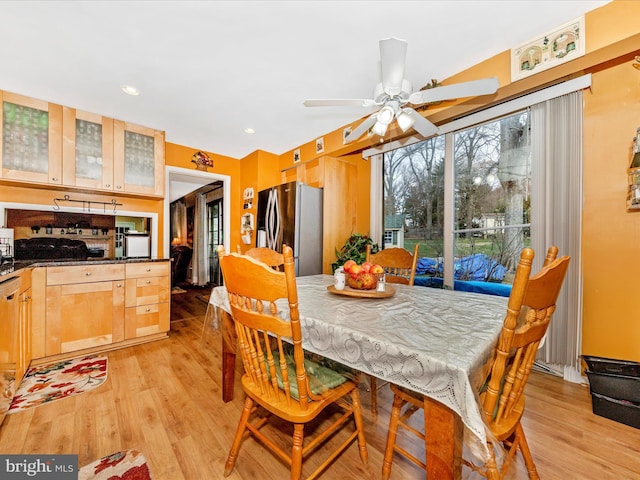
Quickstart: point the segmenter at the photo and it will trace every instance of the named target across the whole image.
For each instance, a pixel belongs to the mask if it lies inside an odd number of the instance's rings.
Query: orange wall
[[[221,155],[210,152],[203,152],[208,154],[213,161],[214,166],[208,170],[211,172],[222,175],[227,175],[231,177],[230,188],[231,199],[225,199],[225,201],[230,201],[230,227],[231,229],[230,236],[231,246],[240,243],[240,219],[242,207],[242,192],[240,179],[241,177],[241,165],[240,161],[234,158]],[[190,161],[192,157],[199,149],[166,142],[165,150],[165,165],[189,169],[194,169],[196,165]]]
[[[640,212],[626,212],[627,172],[631,159],[632,140],[640,123],[640,71],[632,67],[630,61],[594,74],[591,92],[585,94],[584,149],[584,188],[582,265],[583,269],[583,354],[640,361],[640,310],[638,306],[638,273],[640,269]]]
[[[241,160],[241,175],[239,179],[240,192],[238,218],[233,217],[232,229],[236,229],[240,235],[241,215],[248,213],[254,215],[254,231],[251,235],[251,243],[247,245],[240,241],[240,236],[236,242],[232,241],[230,247],[231,250],[235,251],[236,245],[240,245],[242,252],[255,245],[256,240],[257,204],[257,196],[259,191],[281,183],[277,155],[262,151],[256,151]],[[253,188],[254,192],[254,199],[252,203],[252,208],[243,209],[243,193],[246,188]]]

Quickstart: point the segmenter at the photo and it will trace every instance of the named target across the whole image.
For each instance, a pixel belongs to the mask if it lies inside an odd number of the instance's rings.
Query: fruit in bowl
[[[365,262],[361,265],[356,264],[355,262],[352,263],[346,262],[343,268],[344,270],[346,283],[350,288],[360,290],[371,290],[376,288],[379,278],[383,275],[384,271],[380,265]]]

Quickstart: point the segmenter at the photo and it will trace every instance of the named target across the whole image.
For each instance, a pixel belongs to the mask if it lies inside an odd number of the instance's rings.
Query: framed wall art
[[[511,82],[516,81],[582,56],[585,54],[585,36],[584,17],[580,17],[517,47],[511,49]]]

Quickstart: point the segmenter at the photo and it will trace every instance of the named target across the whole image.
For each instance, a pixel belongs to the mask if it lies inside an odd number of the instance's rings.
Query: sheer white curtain
[[[206,198],[204,194],[197,194],[195,198],[193,237],[192,277],[192,282],[194,285],[203,286],[209,282],[207,230],[207,211]]]
[[[171,229],[171,243],[174,245],[186,245],[187,235],[187,213],[186,204],[181,200],[174,202],[170,205]]]
[[[582,181],[583,101],[583,92],[579,90],[531,106],[532,170],[532,205],[531,238],[536,257],[534,271],[540,268],[547,248],[552,245],[558,245],[560,255],[570,255],[571,262],[545,342],[538,353],[538,360],[569,381],[582,382],[579,359],[581,342],[582,314],[581,247]]]

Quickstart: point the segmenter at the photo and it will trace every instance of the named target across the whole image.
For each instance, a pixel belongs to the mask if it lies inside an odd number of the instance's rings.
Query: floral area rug
[[[145,456],[136,450],[128,450],[109,455],[81,468],[78,475],[78,480],[152,480]]]
[[[89,391],[103,384],[107,378],[107,357],[91,355],[38,366],[29,369],[22,380],[9,409],[9,414]]]

